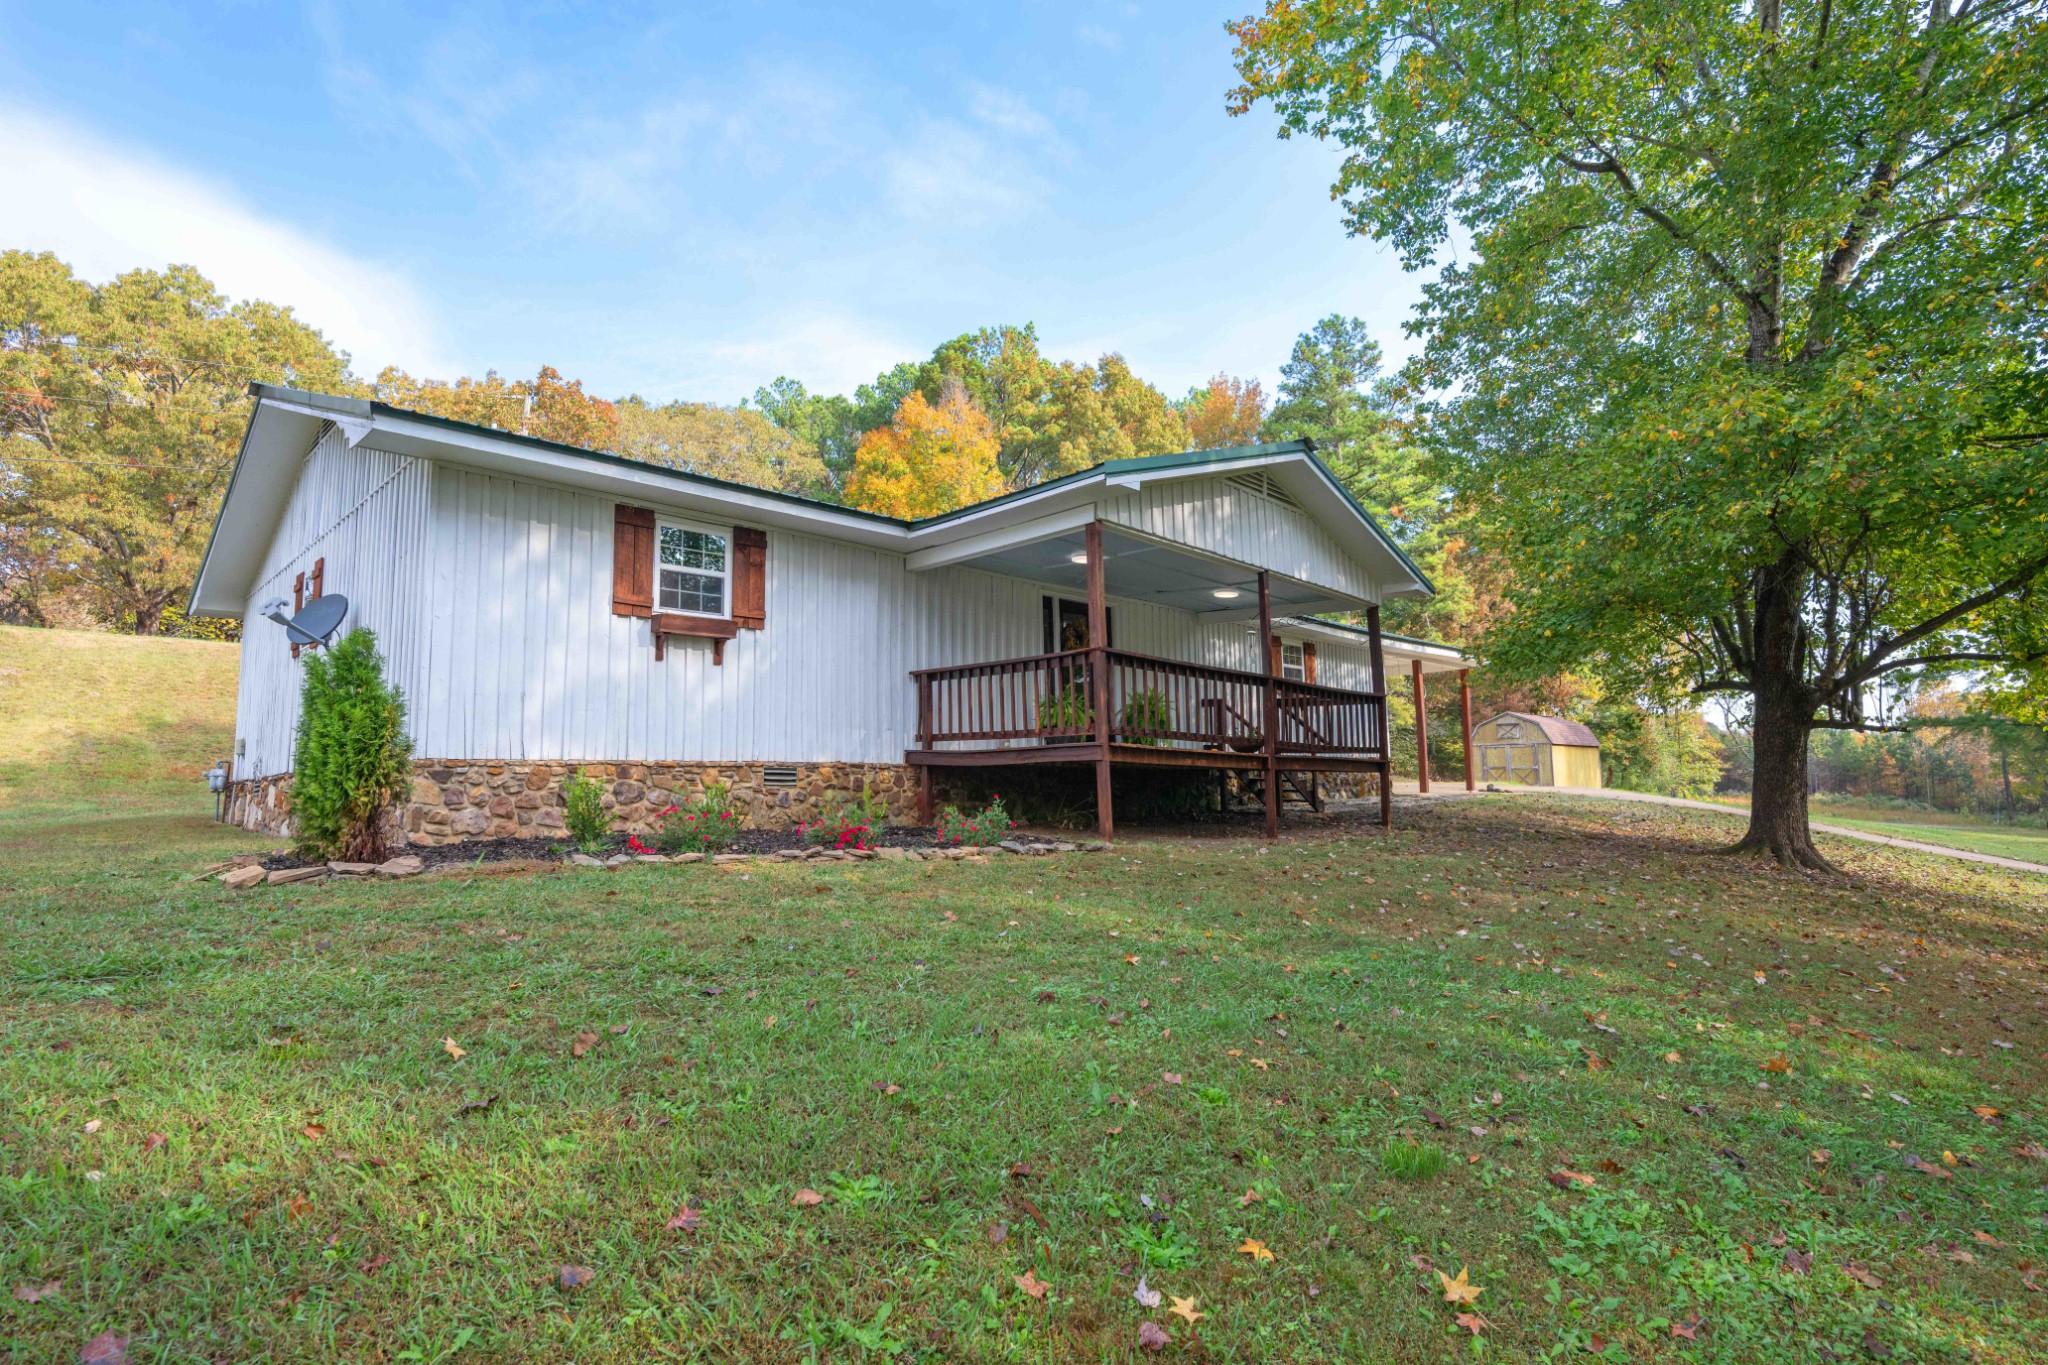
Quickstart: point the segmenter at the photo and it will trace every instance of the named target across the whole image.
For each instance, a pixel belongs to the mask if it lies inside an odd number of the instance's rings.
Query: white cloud
[[[441,353],[429,309],[399,271],[351,256],[291,225],[266,217],[235,190],[41,115],[0,106],[0,181],[15,188],[0,200],[0,243],[10,248],[53,251],[83,277],[99,282],[133,268],[191,264],[234,299],[262,299],[289,307],[352,356],[357,373],[372,374],[387,363],[436,373],[458,369]]]
[[[966,87],[969,99],[969,112],[980,122],[999,131],[1023,137],[1045,138],[1053,136],[1054,129],[1050,120],[1036,110],[1023,96],[997,87],[970,81]]]
[[[1076,30],[1081,41],[1112,51],[1120,50],[1122,43],[1120,35],[1114,31],[1092,24],[1083,24]]]
[[[953,225],[969,225],[1012,216],[1035,208],[1041,200],[1041,182],[1010,160],[995,153],[978,134],[951,120],[929,120],[915,138],[892,151],[886,158],[886,182],[891,202],[906,218]]]

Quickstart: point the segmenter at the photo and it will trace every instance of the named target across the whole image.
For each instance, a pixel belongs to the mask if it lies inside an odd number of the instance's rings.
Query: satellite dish
[[[339,594],[327,594],[313,600],[294,616],[286,616],[281,601],[267,613],[268,618],[284,627],[290,643],[297,646],[318,647],[327,643],[346,617],[349,607],[348,598]]]

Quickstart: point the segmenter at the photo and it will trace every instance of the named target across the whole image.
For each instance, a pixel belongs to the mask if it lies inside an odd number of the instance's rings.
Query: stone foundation
[[[291,773],[234,782],[230,790],[226,822],[246,830],[284,837],[290,834],[290,799]]]
[[[908,823],[915,815],[915,774],[908,766],[891,764],[631,763],[506,762],[417,759],[409,796],[396,813],[404,842],[436,846],[469,838],[564,837],[563,787],[579,770],[606,786],[604,801],[617,831],[651,836],[661,810],[699,798],[706,782],[726,783],[746,827],[777,829],[821,819],[832,806],[857,794],[865,786],[883,800],[892,820]],[[763,770],[771,766],[795,769],[794,786],[768,786]]]

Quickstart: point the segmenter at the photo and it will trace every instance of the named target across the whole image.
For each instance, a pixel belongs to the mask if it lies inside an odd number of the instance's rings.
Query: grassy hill
[[[207,809],[209,800],[200,777],[206,767],[232,752],[239,646],[230,644],[0,626],[0,815],[63,807],[138,810]]]

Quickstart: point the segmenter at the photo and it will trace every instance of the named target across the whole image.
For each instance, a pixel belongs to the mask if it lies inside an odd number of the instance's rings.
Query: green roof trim
[[[1451,651],[1462,656],[1465,652],[1462,646],[1389,632],[1383,630],[1380,634],[1382,640]],[[1368,628],[1350,622],[1340,621],[1314,615],[1299,615],[1295,619],[1312,623],[1316,625],[1368,637],[1371,633]]]
[[[1012,502],[1098,477],[1204,466],[1278,455],[1302,455],[1432,596],[1437,592],[1433,584],[1393,538],[1321,461],[1313,441],[1306,438],[1236,447],[1177,452],[1106,461],[1083,470],[931,517],[908,520],[803,495],[732,481],[584,447],[390,405],[379,400],[328,394],[253,381],[247,390],[254,398],[298,403],[356,417],[392,417],[425,423],[452,431],[491,437],[546,451],[647,472],[713,489],[761,497],[880,524],[913,530],[933,527]]]

